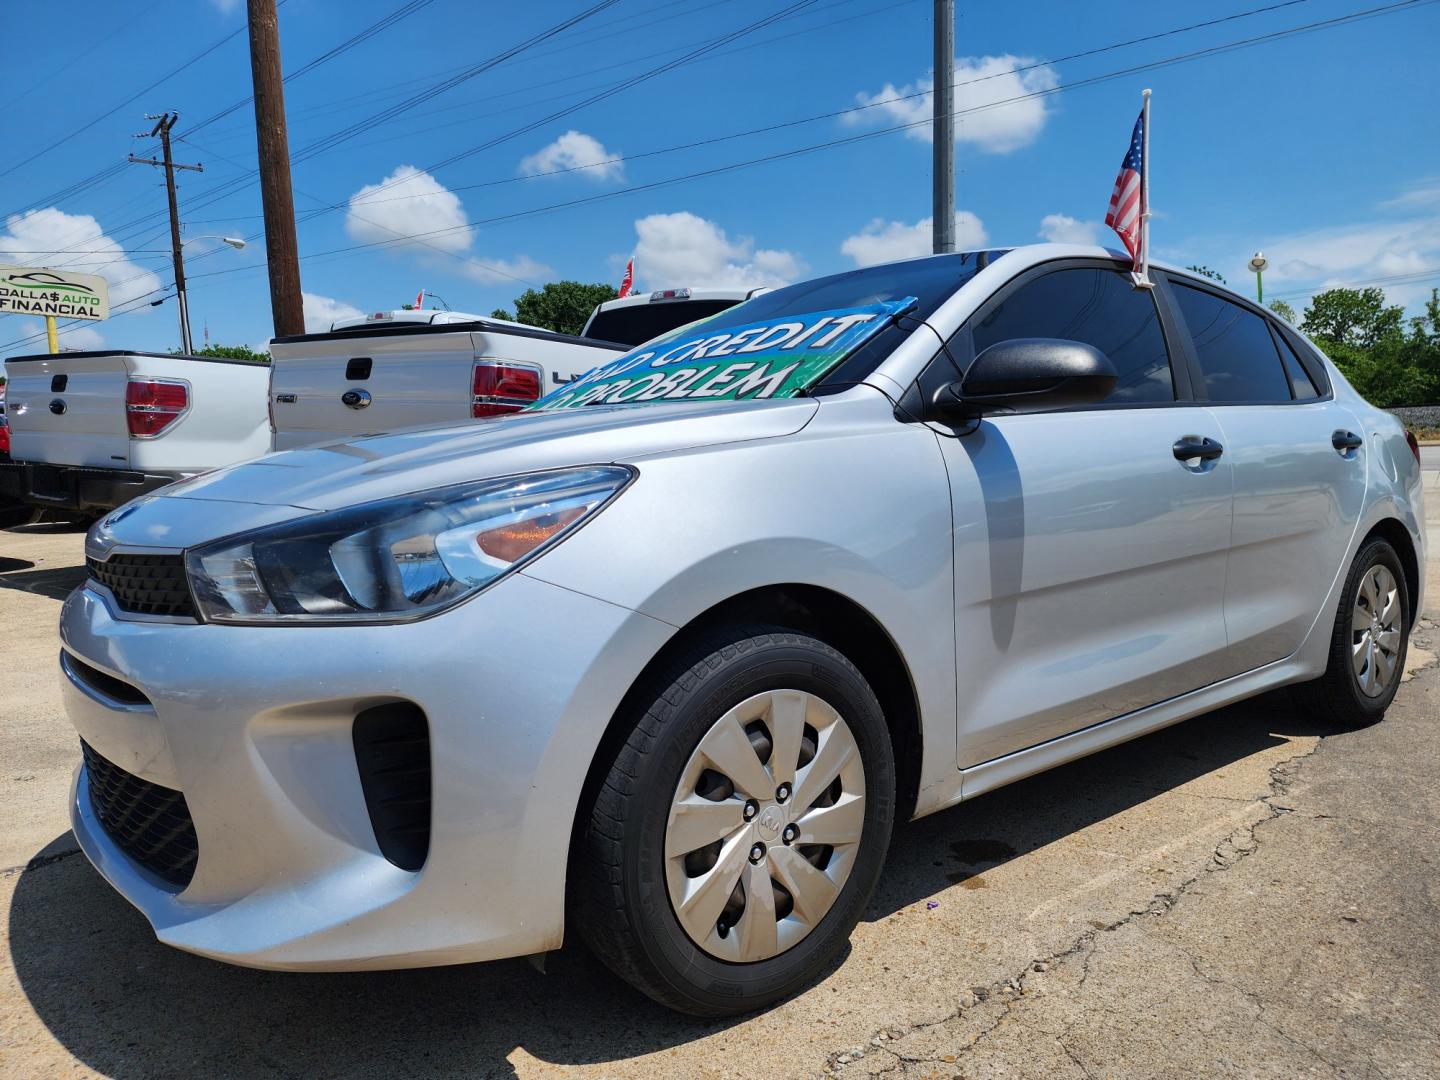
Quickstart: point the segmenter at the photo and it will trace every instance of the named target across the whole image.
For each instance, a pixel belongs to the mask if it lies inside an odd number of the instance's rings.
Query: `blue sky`
[[[487,314],[530,285],[561,277],[617,282],[631,254],[640,286],[771,284],[929,250],[930,152],[927,124],[879,134],[929,115],[931,0],[822,0],[663,74],[515,136],[511,133],[791,6],[793,0],[622,0],[549,40],[387,119],[411,98],[592,6],[594,0],[506,6],[434,0],[335,59],[291,80],[286,89],[292,155],[340,131],[354,134],[294,164],[306,317],[317,326],[343,314],[401,306],[424,287],[456,309]],[[1265,289],[1302,307],[1308,290],[1335,283],[1380,283],[1395,301],[1414,307],[1440,279],[1439,5],[1427,3],[1138,72],[1127,69],[1378,8],[1382,0],[1229,0],[1207,4],[1048,0],[960,3],[957,37],[960,125],[958,164],[961,244],[1005,246],[1050,238],[1115,238],[1099,225],[1145,86],[1152,87],[1152,243],[1159,259],[1215,266],[1234,284],[1250,287],[1243,264],[1259,248],[1272,260]],[[142,113],[178,109],[176,160],[204,163],[205,173],[179,176],[195,339],[261,345],[271,334],[252,114],[245,107],[201,126],[251,91],[243,0],[141,0],[78,19],[61,5],[31,6],[24,35],[5,34],[0,59],[14,93],[0,130],[0,261],[104,273],[120,316],[66,333],[66,346],[166,349],[178,343],[171,293],[162,174],[123,159],[155,153]],[[279,12],[287,73],[405,5],[402,0],[285,0]],[[31,352],[37,321],[0,315],[0,353]],[[625,194],[626,190],[837,140],[850,140],[774,161]],[[1263,7],[1274,9],[1115,49],[1110,46]],[[239,253],[206,238],[215,234],[251,239]],[[236,30],[206,57],[138,93]],[[712,141],[780,123],[777,131]],[[867,104],[860,112],[790,124]],[[114,165],[97,183],[66,191]]]

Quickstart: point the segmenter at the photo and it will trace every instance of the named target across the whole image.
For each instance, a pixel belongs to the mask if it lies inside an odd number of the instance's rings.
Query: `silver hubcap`
[[[1377,565],[1366,571],[1361,580],[1352,615],[1352,667],[1362,692],[1371,697],[1377,697],[1384,693],[1396,672],[1401,644],[1401,616],[1398,586],[1391,572],[1384,565]]]
[[[776,690],[753,696],[725,713],[705,734],[685,767],[674,795],[665,835],[665,869],[671,905],[690,939],[712,956],[732,962],[753,962],[773,957],[800,942],[828,913],[852,869],[864,827],[865,775],[858,746],[845,720],[821,698],[796,690]]]

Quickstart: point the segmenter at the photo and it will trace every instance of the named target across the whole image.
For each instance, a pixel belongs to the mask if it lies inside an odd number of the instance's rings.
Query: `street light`
[[[1257,301],[1263,305],[1263,271],[1268,268],[1268,260],[1264,257],[1262,252],[1257,251],[1249,261],[1248,266],[1255,273],[1257,282]]]
[[[183,286],[177,289],[177,295],[182,345],[182,352],[186,355],[193,355],[193,350],[186,290]],[[185,239],[181,242],[181,246],[200,240],[218,240],[237,251],[246,248],[246,241],[242,238],[213,235],[204,235]]]

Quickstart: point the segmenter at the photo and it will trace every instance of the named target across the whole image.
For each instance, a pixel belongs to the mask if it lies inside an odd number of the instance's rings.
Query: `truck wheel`
[[[1328,722],[1347,727],[1365,726],[1381,719],[1399,687],[1407,651],[1409,599],[1405,576],[1399,559],[1391,544],[1377,537],[1367,542],[1356,556],[1346,580],[1332,631],[1327,670],[1322,677],[1294,688],[1299,704]]]
[[[793,993],[815,977],[843,949],[878,880],[891,832],[895,801],[895,769],[889,736],[876,696],[852,662],[816,638],[778,628],[750,626],[712,634],[682,655],[635,703],[631,729],[600,786],[577,850],[576,924],[591,948],[612,970],[660,1003],[694,1016],[721,1017],[754,1010]]]

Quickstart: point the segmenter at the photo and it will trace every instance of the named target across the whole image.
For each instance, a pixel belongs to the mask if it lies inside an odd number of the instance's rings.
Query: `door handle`
[[[1361,436],[1347,430],[1340,429],[1333,432],[1331,441],[1333,448],[1343,456],[1357,450],[1363,446],[1364,440]]]
[[[1217,441],[1208,437],[1186,436],[1173,443],[1173,456],[1182,462],[1197,458],[1207,461],[1220,457],[1224,449],[1223,445]]]

